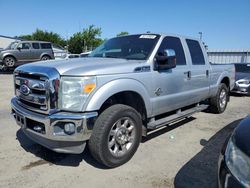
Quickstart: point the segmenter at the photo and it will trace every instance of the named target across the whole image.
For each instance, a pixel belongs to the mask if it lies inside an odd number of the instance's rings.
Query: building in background
[[[20,41],[22,39],[10,37],[6,36],[0,35],[0,49],[4,49],[4,48],[8,47],[8,45],[12,42],[16,41]]]
[[[246,49],[244,50],[208,50],[208,57],[210,62],[213,63],[223,64],[228,63],[246,63],[246,62],[250,63],[250,49]]]

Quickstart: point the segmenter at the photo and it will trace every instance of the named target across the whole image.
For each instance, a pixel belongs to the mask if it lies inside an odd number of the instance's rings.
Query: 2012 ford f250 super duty
[[[86,58],[66,60],[39,62],[20,66],[14,72],[15,96],[11,102],[13,115],[25,134],[36,142],[56,152],[71,153],[82,153],[87,142],[92,155],[97,160],[108,167],[115,167],[125,163],[133,156],[139,145],[142,136],[146,136],[148,130],[152,130],[189,116],[195,112],[201,111],[207,108],[214,113],[221,113],[225,110],[229,97],[228,92],[234,87],[234,65],[212,65],[208,62],[206,52],[203,46],[198,40],[177,35],[159,34],[148,34],[130,35],[110,39],[96,49]]]

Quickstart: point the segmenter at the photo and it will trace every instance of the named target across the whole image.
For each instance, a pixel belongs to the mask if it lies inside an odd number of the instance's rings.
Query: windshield
[[[15,42],[10,43],[8,47],[5,49],[15,49],[15,48],[19,42],[15,41]]]
[[[235,64],[236,73],[237,72],[246,73],[250,73],[250,64]]]
[[[145,34],[141,35],[133,35],[114,38],[111,39],[107,41],[94,50],[89,56],[90,57],[95,57],[114,58],[119,58],[137,60],[145,60],[149,57],[155,46],[159,38],[159,35],[148,34]]]

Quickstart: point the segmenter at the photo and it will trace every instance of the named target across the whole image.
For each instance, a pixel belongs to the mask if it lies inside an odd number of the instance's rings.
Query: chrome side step
[[[186,110],[182,111],[180,110],[182,109],[177,110],[175,114],[169,116],[156,120],[152,119],[147,125],[147,128],[153,130],[151,129],[156,129],[166,125],[170,123],[174,122],[187,117],[190,116],[195,113],[198,112],[202,111],[208,108],[209,105],[203,105],[205,104],[199,105],[200,104],[196,105],[196,106]]]

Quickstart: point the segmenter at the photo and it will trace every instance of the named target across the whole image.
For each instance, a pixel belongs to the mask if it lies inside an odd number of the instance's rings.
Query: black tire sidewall
[[[101,117],[97,119],[94,129],[98,128],[100,123],[104,128],[102,134],[101,136],[100,134],[100,142],[101,154],[102,162],[105,166],[112,167],[120,166],[130,160],[136,151],[140,143],[141,139],[142,125],[139,113],[131,107],[127,106],[126,108],[122,108],[114,113],[110,110],[109,110],[112,114],[104,113],[99,116],[106,116],[105,118]],[[133,144],[129,150],[124,156],[118,157],[113,156],[109,150],[108,145],[109,134],[112,127],[114,123],[118,120],[124,117],[129,117],[133,122],[135,126],[135,140]],[[105,119],[105,121],[104,122],[100,122],[97,120],[102,120]],[[93,134],[95,132],[93,129]]]
[[[218,98],[216,98],[217,102],[217,105],[218,107],[217,106],[219,113],[223,113],[225,110],[226,109],[229,97],[229,92],[227,86],[223,83],[222,83],[219,88],[219,90],[216,97]],[[222,109],[220,106],[220,95],[223,89],[226,91],[226,103],[224,107]]]

